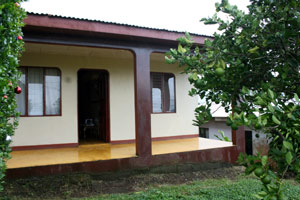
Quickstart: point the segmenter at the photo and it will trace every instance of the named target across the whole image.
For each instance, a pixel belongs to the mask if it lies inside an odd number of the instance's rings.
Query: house
[[[170,49],[177,47],[177,38],[184,34],[178,32],[110,23],[60,16],[53,16],[45,14],[28,13],[23,31],[26,50],[20,61],[22,75],[20,83],[23,92],[17,96],[18,108],[21,113],[20,123],[12,139],[12,158],[8,163],[8,169],[7,173],[9,177],[50,174],[79,171],[93,172],[187,162],[235,162],[239,152],[245,152],[244,129],[239,129],[240,134],[232,133],[232,143],[198,138],[198,127],[193,126],[194,110],[198,103],[197,98],[189,97],[188,92],[190,86],[186,75],[181,73],[182,69],[164,62],[164,53]],[[201,45],[208,36],[198,35],[192,35],[196,44]],[[193,139],[193,144],[185,142],[181,150],[179,141],[187,142]],[[32,163],[34,158],[45,161],[45,163]],[[49,161],[51,155],[56,159],[53,163]],[[132,153],[124,155],[128,150]],[[87,145],[94,150],[85,148]]]
[[[217,140],[223,139],[221,135],[220,131],[223,132],[224,136],[228,138],[231,142],[232,138],[232,132],[231,127],[230,127],[226,125],[226,121],[229,115],[230,114],[226,113],[224,108],[219,105],[213,104],[211,106],[213,119],[208,122],[207,123],[202,125],[199,129],[199,133],[200,137],[202,137],[212,139],[219,139]],[[266,137],[266,135],[261,132],[252,129],[248,127],[245,127],[245,152],[250,155],[256,154],[258,153],[262,154],[266,154],[267,153],[269,148],[268,145],[268,141]],[[203,103],[205,103],[200,100],[198,100],[199,104]]]

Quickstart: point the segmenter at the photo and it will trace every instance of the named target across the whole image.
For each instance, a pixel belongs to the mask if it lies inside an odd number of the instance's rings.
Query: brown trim
[[[182,37],[185,33],[172,32],[164,30],[156,30],[143,28],[133,27],[121,25],[111,24],[100,22],[82,20],[58,17],[45,15],[38,15],[28,14],[27,18],[24,21],[27,26],[42,27],[49,28],[70,30],[77,31],[81,31],[98,33],[114,35],[122,35],[132,37],[137,37],[154,39],[158,39],[176,42],[177,38]],[[200,36],[192,34],[193,39],[196,44],[204,44],[205,39],[213,39],[209,36]]]
[[[28,105],[29,107],[28,98],[28,67],[25,67],[25,85],[26,89],[25,100],[26,103],[25,104],[26,108],[25,106],[25,115],[23,116],[28,116]],[[22,116],[23,115],[19,116],[22,117]]]
[[[37,145],[21,146],[15,146],[11,147],[12,149],[12,151],[30,150],[45,149],[60,148],[64,148],[77,147],[78,145],[78,143],[65,143],[61,144],[53,144],[41,145]]]
[[[79,101],[78,103],[79,87],[78,76],[80,71],[101,71],[105,73],[106,73],[106,81],[105,79],[106,85],[106,89],[105,87],[106,93],[106,141],[104,142],[109,143],[111,142],[111,136],[110,117],[110,75],[108,70],[104,69],[100,69],[84,68],[80,68],[77,72],[77,137],[79,142],[79,132],[80,128],[79,119]]]
[[[182,139],[192,138],[199,137],[199,135],[197,134],[193,134],[189,135],[186,135],[172,136],[158,137],[154,137],[153,136],[152,141],[163,141],[167,140]],[[117,140],[111,141],[111,144],[126,144],[135,143],[135,139],[130,139],[132,140]]]
[[[135,139],[131,139],[129,140],[116,140],[109,142],[113,145],[118,144],[129,144],[134,143],[137,141]]]
[[[151,114],[175,114],[176,112],[176,107],[177,109],[176,102],[176,77],[174,73],[166,72],[150,72],[150,77],[152,77],[151,74],[161,74],[162,84],[162,112],[153,112],[153,98],[152,94],[153,84],[152,78],[150,79],[151,83]],[[165,109],[165,85],[164,87],[165,81],[164,76],[165,74],[170,75],[172,75],[174,79],[174,112],[168,112],[164,111]]]
[[[111,140],[110,119],[110,75],[108,70],[106,70],[107,73],[106,80],[105,80],[107,85],[105,89],[106,91],[106,142],[108,142],[108,144]]]
[[[26,86],[25,93],[25,115],[20,115],[20,117],[53,117],[62,116],[62,73],[59,67],[50,67],[44,66],[46,67],[34,66],[20,66],[20,68],[24,68],[25,70],[25,88]],[[42,69],[43,75],[43,115],[29,115],[28,108],[29,104],[28,103],[28,95],[29,91],[28,82],[28,69],[31,68],[38,68]],[[46,86],[45,81],[46,69],[55,69],[59,71],[60,79],[60,113],[55,115],[47,115],[46,112]]]
[[[95,161],[78,163],[60,164],[43,166],[16,168],[7,169],[6,173],[6,177],[11,179],[14,178],[22,178],[36,176],[40,176],[60,174],[81,172],[90,173],[95,173],[111,171],[131,169],[144,168],[148,168],[154,166],[167,165],[171,165],[183,163],[201,163],[208,162],[235,163],[238,157],[239,152],[236,146],[231,146],[229,147],[219,148],[203,150],[184,152],[157,155],[145,157],[136,157],[117,159]]]
[[[237,145],[237,143],[236,139],[237,133],[236,132],[238,131],[231,129],[232,131],[232,141],[233,145]]]

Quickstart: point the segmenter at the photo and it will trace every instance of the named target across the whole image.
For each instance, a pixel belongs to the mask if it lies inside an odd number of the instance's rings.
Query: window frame
[[[20,114],[20,117],[41,117],[62,116],[62,73],[59,67],[49,67],[31,66],[20,66],[19,68],[21,69],[22,67],[25,71],[25,91],[23,89],[22,92],[25,92],[25,114],[24,115]],[[28,108],[28,91],[29,87],[28,86],[28,69],[30,68],[35,68],[42,69],[43,73],[43,111],[43,115],[29,115]],[[46,69],[54,69],[58,70],[60,77],[60,105],[59,114],[46,114],[46,85],[45,83],[46,79],[45,77],[46,73]]]
[[[173,114],[177,112],[176,99],[176,79],[175,74],[167,72],[150,72],[150,81],[151,89],[150,87],[151,97],[151,114]],[[151,79],[152,74],[159,74],[163,75],[161,77],[162,81],[163,79],[162,84],[162,89],[161,94],[163,98],[162,99],[162,112],[153,112],[153,98],[152,94],[153,84],[152,77]],[[174,111],[172,112],[166,112],[165,109],[165,96],[164,83],[165,85],[164,78],[165,74],[167,75],[171,75],[174,79]]]

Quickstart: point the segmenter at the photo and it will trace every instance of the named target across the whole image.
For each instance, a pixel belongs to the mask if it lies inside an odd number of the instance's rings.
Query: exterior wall
[[[74,144],[78,143],[77,99],[77,73],[79,69],[103,69],[108,71],[109,75],[110,117],[110,129],[111,141],[131,140],[135,140],[135,117],[134,94],[134,56],[128,51],[81,47],[75,47],[54,45],[26,44],[26,51],[23,55],[21,61],[21,66],[56,67],[61,70],[62,88],[62,116],[40,117],[21,117],[20,122],[15,134],[12,138],[12,146],[26,146],[39,145],[62,144]],[[194,118],[194,109],[197,104],[197,98],[193,98],[188,95],[188,91],[190,88],[186,75],[180,74],[181,70],[177,66],[165,64],[163,54],[153,54],[151,57],[151,71],[156,72],[167,72],[175,74],[176,106],[176,113],[164,114],[151,114],[151,121],[152,137],[163,137],[185,135],[198,134],[198,128],[192,125],[192,121]]]
[[[246,127],[245,130],[248,131],[252,131],[252,142],[253,154],[261,153],[259,154],[263,155],[267,155],[269,148],[267,139],[265,134],[261,133],[262,132],[257,132]]]
[[[231,139],[232,141],[232,134],[231,127],[228,127],[224,121],[217,121],[211,120],[211,121],[207,123],[202,125],[201,127],[205,128],[209,128],[209,137],[210,139],[214,139],[219,140],[215,135],[221,136],[220,135],[219,130],[224,132],[224,135],[228,137],[230,141]]]
[[[12,146],[42,145],[49,144],[78,143],[77,102],[77,71],[82,68],[97,69],[104,69],[108,71],[109,75],[110,115],[111,140],[135,139],[135,133],[134,93],[134,71],[133,56],[129,51],[114,50],[100,50],[89,48],[69,47],[69,50],[63,47],[51,45],[47,45],[47,49],[43,47],[33,51],[34,45],[27,46],[27,52],[24,53],[21,62],[21,66],[57,67],[61,70],[62,80],[62,116],[52,117],[21,117],[20,122],[15,134],[12,139],[13,141]],[[70,51],[64,55],[60,55],[61,51]],[[111,56],[108,58],[99,53],[105,53],[105,56]],[[72,51],[76,56],[71,55]]]
[[[226,121],[217,121],[211,120],[211,121],[201,126],[201,127],[210,129],[209,130],[209,139],[213,139],[220,140],[214,136],[216,135],[220,136],[220,134],[218,132],[218,130],[223,131],[225,136],[226,136],[231,140],[232,140],[232,136],[231,127],[228,127],[225,122]],[[263,155],[267,154],[268,150],[268,142],[265,134],[258,132],[254,131],[256,130],[252,130],[246,126],[245,131],[251,131],[252,133],[252,144],[253,154],[257,154],[258,152]]]
[[[197,97],[192,97],[187,94],[191,87],[186,74],[181,74],[183,69],[174,64],[175,65],[166,64],[164,60],[164,54],[153,53],[151,56],[151,72],[162,72],[173,73],[175,76],[175,83],[176,105],[176,113],[155,113],[151,114],[151,129],[152,137],[163,137],[185,135],[189,135],[198,134],[198,127],[193,125],[194,115],[194,110],[197,105]]]

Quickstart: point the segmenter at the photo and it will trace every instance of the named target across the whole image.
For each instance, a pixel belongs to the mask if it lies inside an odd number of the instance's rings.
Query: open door
[[[79,143],[91,143],[110,142],[109,123],[109,117],[108,78],[108,72],[104,70],[96,70],[82,69],[78,71],[78,111],[79,139]]]

